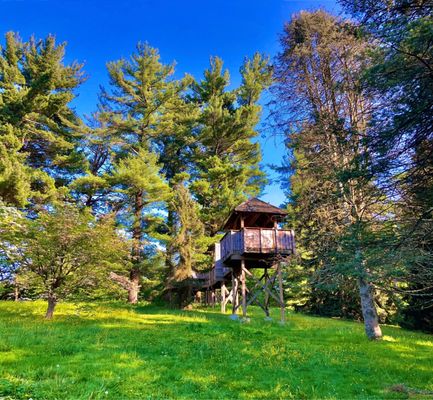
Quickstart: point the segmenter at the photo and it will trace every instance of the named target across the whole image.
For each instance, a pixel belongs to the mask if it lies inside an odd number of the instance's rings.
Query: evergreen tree
[[[112,189],[108,180],[113,172],[113,161],[121,143],[121,139],[111,122],[112,113],[100,106],[99,110],[92,114],[86,126],[83,127],[83,137],[81,141],[81,146],[86,157],[83,167],[83,174],[77,177],[69,186],[72,194],[77,201],[88,207],[92,207],[94,213],[104,214],[110,210],[109,201],[112,194]]]
[[[433,35],[433,3],[429,1],[408,0],[378,1],[351,1],[341,0],[346,9],[361,20],[366,32],[380,44],[374,54],[374,62],[366,75],[366,83],[376,99],[371,128],[371,145],[376,155],[376,168],[381,174],[380,178],[384,188],[398,201],[395,210],[398,223],[403,231],[402,236],[403,242],[396,245],[397,249],[406,248],[409,255],[407,263],[411,265],[411,272],[409,277],[410,287],[407,291],[409,303],[409,307],[405,314],[411,325],[424,329],[432,329],[433,314],[430,307],[433,300],[433,254],[432,250],[433,214]],[[414,254],[423,256],[424,262],[416,258]]]
[[[167,128],[175,126],[173,113],[182,101],[179,97],[189,81],[188,78],[179,81],[171,78],[174,71],[173,65],[165,65],[160,62],[158,52],[147,45],[138,44],[137,53],[133,54],[130,60],[122,60],[108,64],[111,87],[111,91],[103,91],[103,106],[110,110],[110,130],[116,133],[119,140],[113,160],[113,172],[109,180],[116,189],[116,194],[110,202],[115,209],[124,214],[123,220],[132,236],[134,244],[132,251],[133,266],[128,280],[118,278],[128,290],[130,303],[137,302],[144,258],[155,250],[152,239],[158,237],[154,233],[163,222],[154,212],[164,206],[170,195],[170,189],[162,174],[163,165],[157,164],[161,157],[156,151],[168,149]]]
[[[338,286],[338,280],[356,279],[367,336],[373,339],[381,337],[375,301],[374,286],[377,282],[377,267],[369,260],[366,250],[366,241],[375,217],[383,205],[383,195],[376,187],[370,171],[370,156],[364,140],[367,133],[370,101],[362,89],[360,76],[368,59],[367,55],[368,45],[356,35],[355,27],[322,11],[312,13],[302,12],[286,25],[281,41],[283,49],[276,61],[276,75],[278,82],[274,88],[278,101],[278,127],[288,132],[287,143],[294,156],[292,166],[296,172],[292,179],[294,213],[303,247],[311,252],[317,271],[316,277],[322,285]]]
[[[177,182],[174,186],[174,195],[171,203],[176,216],[176,220],[174,226],[173,238],[171,242],[173,256],[178,260],[173,263],[176,267],[172,276],[175,281],[183,281],[193,276],[193,271],[198,269],[202,265],[208,267],[209,261],[205,254],[209,244],[204,235],[204,225],[199,217],[199,208],[197,203],[192,198],[187,186],[186,181],[187,176],[177,175]]]
[[[201,111],[198,122],[194,160],[193,182],[190,189],[201,207],[201,218],[205,225],[206,233],[212,236],[219,230],[232,209],[249,196],[257,196],[265,182],[264,175],[259,166],[261,156],[259,144],[254,140],[257,136],[256,126],[259,121],[261,108],[258,102],[262,91],[268,87],[271,81],[271,73],[265,58],[257,53],[252,60],[246,60],[241,70],[242,83],[238,89],[228,90],[229,80],[229,71],[223,71],[223,61],[218,58],[211,59],[210,69],[206,70],[202,81],[192,85],[191,100],[200,106]]]
[[[53,36],[49,36],[44,40],[37,40],[33,38],[28,42],[22,42],[16,34],[8,32],[5,45],[0,51],[0,196],[9,203],[22,207],[30,201],[40,202],[56,198],[58,188],[64,188],[70,181],[74,173],[80,170],[82,159],[78,151],[77,145],[80,138],[79,132],[80,121],[70,106],[70,102],[75,98],[74,91],[83,80],[82,65],[75,63],[64,65],[65,44],[57,45]]]

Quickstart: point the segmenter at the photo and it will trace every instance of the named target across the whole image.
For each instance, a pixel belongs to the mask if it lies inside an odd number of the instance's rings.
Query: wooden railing
[[[220,243],[221,249],[221,260],[223,261],[235,254],[253,253],[278,254],[291,254],[295,252],[295,243],[293,230],[288,230],[264,228],[244,228],[238,231],[230,231],[225,234]]]

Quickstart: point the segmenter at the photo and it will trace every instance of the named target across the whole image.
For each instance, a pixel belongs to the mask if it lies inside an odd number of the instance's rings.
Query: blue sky
[[[177,75],[182,75],[187,72],[199,78],[208,66],[210,56],[220,56],[232,75],[231,84],[239,84],[239,68],[245,56],[252,56],[257,50],[273,57],[279,50],[278,38],[285,21],[289,20],[291,15],[303,9],[309,10],[321,8],[338,14],[339,10],[335,0],[123,0],[0,0],[0,27],[2,35],[9,30],[18,31],[24,40],[33,34],[37,37],[44,37],[50,33],[56,35],[58,41],[67,41],[67,61],[76,60],[84,63],[88,79],[79,90],[79,97],[73,102],[79,114],[88,114],[94,110],[100,85],[107,85],[106,62],[129,56],[133,52],[137,41],[147,42],[160,50],[163,62],[177,61]],[[264,164],[278,164],[285,152],[279,138],[261,138]],[[285,200],[277,182],[269,184],[262,199],[278,205]],[[266,168],[271,180],[276,177]]]

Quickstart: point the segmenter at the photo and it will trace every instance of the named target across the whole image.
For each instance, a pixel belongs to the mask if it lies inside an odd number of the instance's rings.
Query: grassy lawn
[[[365,338],[362,324],[293,314],[289,315],[287,325],[282,326],[275,322],[266,322],[258,311],[254,311],[250,324],[241,324],[219,314],[217,310],[175,311],[149,306],[132,307],[116,304],[59,304],[54,321],[45,321],[42,316],[45,309],[44,302],[26,303],[0,302],[0,399],[139,399],[170,398],[231,399],[238,398],[301,399],[324,398],[328,399],[375,398],[433,398],[428,392],[433,391],[433,337],[392,327],[384,327],[384,341],[369,343]],[[404,385],[402,391],[391,388],[396,385]]]

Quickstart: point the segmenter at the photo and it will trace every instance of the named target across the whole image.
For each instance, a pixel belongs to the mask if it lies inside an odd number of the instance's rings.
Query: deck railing
[[[221,248],[221,259],[223,261],[235,254],[255,253],[278,254],[291,254],[295,252],[295,247],[294,234],[293,230],[289,230],[265,228],[244,228],[237,231],[232,230],[226,233],[220,242]]]

